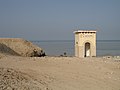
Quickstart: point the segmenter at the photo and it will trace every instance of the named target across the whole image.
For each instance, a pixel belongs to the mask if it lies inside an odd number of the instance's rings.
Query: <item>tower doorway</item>
[[[89,57],[90,55],[90,51],[91,53],[90,48],[90,43],[88,42],[86,43],[85,44],[85,57]]]

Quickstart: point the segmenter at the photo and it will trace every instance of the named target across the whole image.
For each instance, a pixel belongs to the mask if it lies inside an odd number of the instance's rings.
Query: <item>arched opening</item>
[[[90,48],[90,43],[88,42],[86,43],[85,44],[85,57],[89,57],[90,55],[90,51],[91,53]]]

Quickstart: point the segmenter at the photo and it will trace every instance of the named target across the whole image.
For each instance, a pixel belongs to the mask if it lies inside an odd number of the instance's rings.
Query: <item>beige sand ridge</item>
[[[34,56],[36,53],[36,56],[42,53],[43,50],[39,47],[35,45],[34,45],[30,42],[26,40],[19,38],[0,38],[0,55],[4,54],[2,53],[11,55],[24,56]]]

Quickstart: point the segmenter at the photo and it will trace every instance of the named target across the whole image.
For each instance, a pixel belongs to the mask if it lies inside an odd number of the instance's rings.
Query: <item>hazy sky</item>
[[[30,40],[74,40],[74,36],[73,31],[78,28],[83,29],[99,29],[97,33],[97,39],[100,40],[106,40],[115,39],[120,40],[120,0],[0,0],[0,37],[11,37],[11,38],[15,37],[24,38]]]

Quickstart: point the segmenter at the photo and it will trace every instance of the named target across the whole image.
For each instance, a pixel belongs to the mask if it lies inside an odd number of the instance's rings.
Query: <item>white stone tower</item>
[[[74,32],[75,34],[75,56],[78,57],[83,57],[81,58],[86,57],[92,57],[96,56],[96,31],[94,30],[79,30]]]

